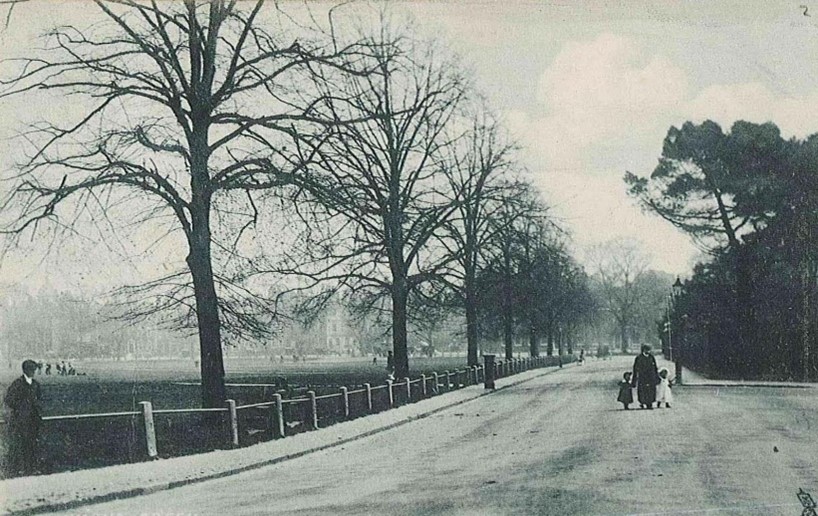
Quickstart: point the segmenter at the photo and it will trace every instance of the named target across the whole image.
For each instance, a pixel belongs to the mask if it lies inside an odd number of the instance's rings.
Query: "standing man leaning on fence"
[[[22,364],[23,375],[12,382],[7,391],[4,400],[9,410],[8,425],[8,473],[15,475],[22,475],[34,473],[37,460],[36,446],[40,420],[40,401],[41,393],[39,383],[33,378],[37,365],[33,360],[25,360]]]

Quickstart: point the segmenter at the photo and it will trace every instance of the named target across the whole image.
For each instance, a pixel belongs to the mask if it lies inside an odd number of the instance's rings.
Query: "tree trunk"
[[[510,250],[504,248],[504,262],[503,295],[503,331],[505,359],[510,361],[513,357],[513,317],[511,273],[511,255]]]
[[[201,390],[202,406],[206,408],[223,407],[225,399],[224,370],[220,331],[220,323],[217,298],[212,267],[211,248],[210,211],[212,194],[208,166],[209,155],[208,136],[208,127],[205,115],[198,113],[190,141],[191,155],[191,200],[190,204],[191,224],[187,262],[192,276],[195,296],[200,349]]]
[[[479,365],[478,360],[478,335],[477,308],[474,289],[470,284],[471,283],[468,278],[465,288],[465,305],[466,327],[467,349],[467,362],[469,366]]]
[[[407,336],[407,301],[408,295],[405,280],[401,282],[401,278],[395,278],[392,290],[392,325],[393,347],[395,374],[395,378],[404,378],[408,376],[409,370]]]
[[[531,324],[529,332],[529,353],[531,357],[539,357],[539,336],[535,326]]]
[[[513,357],[513,320],[510,314],[507,311],[503,316],[503,331],[504,351],[505,359],[510,361]]]
[[[550,320],[547,329],[547,356],[553,356],[554,348],[554,333],[553,322]]]
[[[187,259],[193,281],[195,298],[200,348],[200,364],[202,387],[201,394],[203,408],[223,407],[225,399],[224,369],[220,333],[220,324],[217,299],[211,263],[209,231],[201,226],[201,221],[200,226],[194,229],[193,240],[190,244],[190,252]]]
[[[629,346],[627,328],[627,324],[620,324],[620,336],[621,340],[620,345],[622,353],[627,353]]]

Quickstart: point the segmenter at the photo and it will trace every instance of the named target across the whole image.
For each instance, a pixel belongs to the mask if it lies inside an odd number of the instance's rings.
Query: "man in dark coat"
[[[34,472],[37,460],[36,445],[40,422],[40,401],[41,393],[39,384],[33,377],[36,370],[36,363],[31,360],[26,360],[22,363],[23,375],[14,380],[7,390],[4,401],[9,410],[8,429],[8,465],[9,473],[17,475],[30,474]]]
[[[636,358],[634,362],[632,380],[632,385],[637,388],[637,395],[641,408],[653,409],[653,404],[656,400],[656,386],[659,382],[658,368],[654,357],[650,352],[651,349],[649,345],[642,345],[641,352]]]

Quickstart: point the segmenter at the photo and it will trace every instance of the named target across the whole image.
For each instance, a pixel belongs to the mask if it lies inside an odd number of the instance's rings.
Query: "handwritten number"
[[[808,12],[808,6],[804,5],[800,5],[799,7],[803,9],[803,15],[808,17],[812,17],[811,16]]]

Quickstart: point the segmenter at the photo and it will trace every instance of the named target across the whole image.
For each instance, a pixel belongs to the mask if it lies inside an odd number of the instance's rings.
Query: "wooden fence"
[[[485,381],[485,366],[476,366],[457,370],[438,372],[412,379],[387,380],[383,385],[364,384],[355,388],[340,387],[336,393],[317,395],[314,390],[294,399],[283,399],[280,393],[273,394],[271,401],[241,405],[232,400],[226,400],[224,408],[155,409],[150,402],[141,402],[137,411],[51,416],[43,417],[40,433],[40,455],[46,459],[48,472],[88,468],[203,452],[220,448],[240,447],[264,441],[278,439],[387,410]],[[557,365],[558,357],[536,357],[494,362],[494,378],[502,378],[534,368]]]

